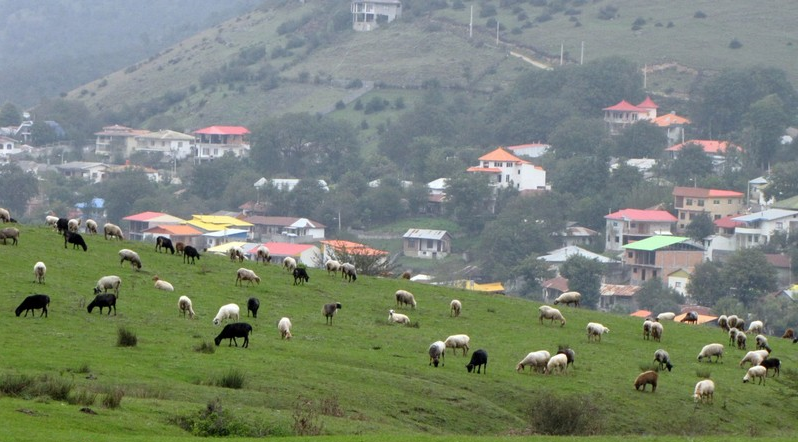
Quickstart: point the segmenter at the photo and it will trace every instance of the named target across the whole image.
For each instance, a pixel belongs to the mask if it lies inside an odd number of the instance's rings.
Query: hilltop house
[[[324,239],[326,226],[318,222],[306,218],[288,217],[264,216],[256,215],[242,218],[245,221],[253,224],[253,230],[254,238],[263,241],[267,241],[291,243],[310,243]]]
[[[722,261],[725,256],[732,252],[747,248],[766,245],[774,234],[779,233],[789,235],[798,228],[798,210],[776,209],[770,209],[739,216],[723,218],[715,221],[716,234],[705,240],[706,259]]]
[[[105,157],[120,156],[124,159],[128,159],[137,146],[137,142],[136,137],[149,133],[147,130],[132,129],[121,125],[104,126],[101,132],[96,132],[95,153],[96,155]]]
[[[551,150],[551,145],[542,143],[531,143],[529,144],[518,145],[512,146],[507,146],[506,149],[516,156],[524,156],[528,157],[535,158],[539,157],[546,153],[550,148]]]
[[[677,212],[678,223],[677,232],[683,232],[695,216],[702,213],[707,213],[711,220],[715,221],[724,217],[742,214],[746,210],[744,193],[734,191],[676,186],[672,192],[674,199],[674,208]]]
[[[696,265],[701,263],[704,258],[704,248],[693,243],[689,238],[670,235],[656,235],[645,239],[625,244],[624,265],[631,270],[631,276],[630,283],[634,285],[641,285],[652,279],[660,279],[664,284],[668,284],[668,276],[681,269],[693,270]]]
[[[499,188],[514,187],[520,191],[539,190],[546,190],[546,172],[542,167],[536,166],[528,161],[521,159],[500,147],[479,158],[479,165],[467,168],[467,172],[486,174],[490,177],[490,181],[493,186]]]
[[[679,153],[686,147],[691,145],[700,147],[706,155],[710,157],[715,172],[721,172],[728,159],[729,154],[733,152],[743,152],[742,148],[727,141],[707,140],[696,140],[694,139],[665,148],[666,155],[671,159],[675,159],[679,157]],[[739,161],[735,160],[734,168],[739,167]]]
[[[451,236],[446,230],[414,229],[409,229],[403,236],[403,254],[408,257],[429,258],[445,258],[451,251]]]
[[[656,235],[667,234],[671,233],[677,221],[676,217],[664,210],[623,209],[605,216],[606,222],[606,236],[605,251],[621,251],[626,244]]]
[[[128,231],[125,237],[134,240],[143,240],[151,236],[156,233],[148,231],[159,226],[165,226],[185,224],[185,220],[165,213],[159,212],[147,211],[140,213],[127,216],[121,220],[128,222]],[[202,234],[201,231],[197,231],[196,235]],[[187,232],[185,235],[189,235]]]
[[[400,17],[402,12],[402,4],[400,0],[356,0],[351,2],[351,11],[353,18],[353,29],[356,31],[370,31],[376,29],[380,23],[389,23]]]
[[[249,156],[250,146],[247,136],[251,133],[248,129],[242,126],[211,126],[192,132],[196,136],[195,149],[195,158],[198,163],[211,160],[222,157],[229,152],[234,154],[237,158]]]
[[[603,109],[604,113],[604,120],[608,127],[611,134],[615,135],[621,132],[625,128],[630,125],[640,121],[648,121],[657,126],[663,129],[670,145],[684,140],[684,126],[690,123],[689,119],[671,113],[660,116],[657,115],[658,106],[649,96],[644,101],[637,105],[633,105],[625,100],[622,100],[618,103],[614,105]]]
[[[94,183],[98,183],[104,180],[107,176],[109,168],[107,164],[96,162],[87,162],[78,161],[74,162],[70,162],[58,165],[55,165],[55,169],[64,176],[71,178],[79,178]]]
[[[151,132],[136,136],[135,139],[137,143],[135,150],[146,152],[159,152],[168,158],[181,160],[190,156],[195,148],[194,146],[195,138],[194,136],[170,130],[162,130],[155,132]]]
[[[232,238],[236,239],[251,240],[253,237],[253,224],[227,215],[198,215],[194,214],[192,219],[185,222],[202,231],[207,238],[208,245],[217,245],[223,240]]]

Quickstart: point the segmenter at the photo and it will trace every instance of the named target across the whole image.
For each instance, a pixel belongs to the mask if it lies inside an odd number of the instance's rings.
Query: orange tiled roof
[[[701,146],[704,152],[710,154],[724,154],[731,144],[727,141],[709,140],[691,140],[666,148],[666,151],[681,151],[686,145],[696,145]],[[742,152],[742,147],[731,145],[738,149]]]
[[[684,117],[679,116],[673,113],[669,113],[658,117],[653,120],[653,123],[661,127],[666,127],[674,125],[682,125],[689,124],[692,122],[690,120]]]
[[[656,109],[659,107],[658,106],[648,95],[645,100],[639,104],[637,106],[641,108],[649,108]]]
[[[495,150],[489,153],[482,156],[477,160],[484,161],[502,161],[506,162],[508,161],[522,163],[526,163],[525,161],[517,157],[504,149],[500,147]]]

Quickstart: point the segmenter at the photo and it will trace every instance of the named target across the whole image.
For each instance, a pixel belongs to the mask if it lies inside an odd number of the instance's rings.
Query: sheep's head
[[[213,319],[213,324],[218,326],[220,324],[220,320],[218,318],[214,318],[216,319]]]

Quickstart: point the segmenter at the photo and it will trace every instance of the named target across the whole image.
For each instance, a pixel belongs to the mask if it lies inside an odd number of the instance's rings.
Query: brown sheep
[[[658,372],[651,370],[639,374],[634,383],[634,385],[636,390],[640,390],[645,391],[647,383],[652,385],[652,392],[653,394],[656,390],[658,379]]]

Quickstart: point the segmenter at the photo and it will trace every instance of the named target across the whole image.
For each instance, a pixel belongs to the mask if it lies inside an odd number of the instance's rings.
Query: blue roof
[[[92,198],[91,203],[86,203],[84,202],[75,204],[75,207],[83,209],[83,208],[90,207],[97,208],[101,209],[104,208],[104,199],[100,198]]]

